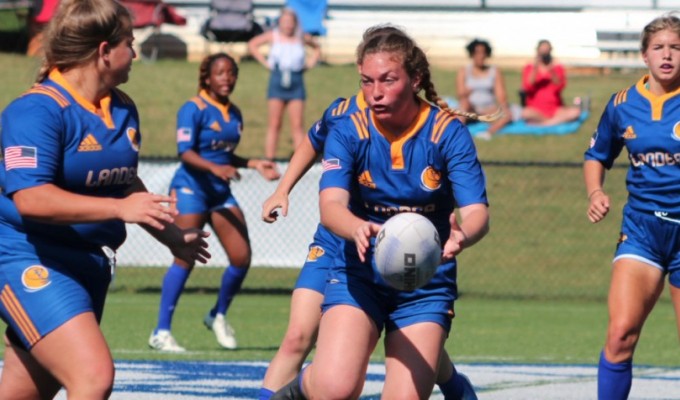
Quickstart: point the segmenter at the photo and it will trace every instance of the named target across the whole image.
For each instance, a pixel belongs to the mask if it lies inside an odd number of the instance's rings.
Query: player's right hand
[[[268,223],[272,223],[276,221],[279,214],[276,210],[279,208],[281,209],[281,213],[283,217],[287,217],[289,201],[288,197],[285,193],[281,193],[275,192],[263,203],[261,217],[263,221]]]
[[[117,211],[118,218],[128,223],[139,223],[148,225],[159,230],[163,230],[166,223],[174,223],[174,217],[179,213],[175,207],[169,206],[175,203],[176,199],[170,196],[164,195],[160,195],[147,192],[137,192],[119,200]]]
[[[366,253],[370,245],[370,238],[375,237],[378,233],[381,227],[380,225],[373,223],[369,221],[365,221],[357,227],[354,232],[352,236],[355,243],[360,261],[363,262],[366,260]]]
[[[231,165],[217,165],[212,168],[210,172],[217,177],[222,180],[228,182],[232,180],[238,181],[240,178],[240,174],[238,171],[238,169]]]
[[[604,192],[602,190],[598,190],[592,194],[590,198],[589,205],[587,213],[589,220],[593,223],[599,222],[605,218],[609,211],[610,207],[610,199],[608,195]]]

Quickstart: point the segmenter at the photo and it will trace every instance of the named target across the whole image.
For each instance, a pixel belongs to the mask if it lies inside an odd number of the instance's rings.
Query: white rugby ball
[[[374,253],[374,258],[377,269],[381,276],[390,286],[403,291],[412,291],[426,285],[435,273],[441,261],[441,242],[437,230],[430,220],[420,214],[408,212],[397,214],[387,220],[382,226],[376,238]]]

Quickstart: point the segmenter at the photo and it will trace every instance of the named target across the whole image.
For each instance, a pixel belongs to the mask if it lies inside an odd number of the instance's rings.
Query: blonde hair
[[[115,0],[62,0],[54,16],[49,23],[45,31],[44,54],[43,64],[35,81],[42,82],[53,68],[65,70],[78,66],[93,59],[97,53],[99,45],[103,42],[107,42],[112,46],[116,46],[126,38],[132,35],[132,19],[128,10]]]
[[[642,31],[640,48],[641,52],[645,52],[653,35],[663,30],[670,30],[680,36],[680,19],[673,13],[667,13],[653,20],[644,27]]]
[[[426,99],[451,115],[465,117],[471,119],[488,119],[484,116],[450,108],[447,102],[439,96],[431,79],[430,65],[424,52],[410,37],[399,28],[391,25],[379,25],[368,28],[363,34],[362,41],[357,48],[356,55],[357,65],[361,65],[366,55],[384,52],[398,54],[401,58],[403,66],[407,74],[412,80],[420,79],[420,89],[424,90]]]

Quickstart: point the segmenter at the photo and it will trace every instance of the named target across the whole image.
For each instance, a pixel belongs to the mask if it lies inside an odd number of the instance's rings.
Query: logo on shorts
[[[27,268],[23,271],[21,279],[25,289],[30,292],[34,292],[42,289],[50,284],[51,282],[49,278],[49,271],[44,266],[40,265],[34,265]]]
[[[307,261],[311,262],[315,262],[316,261],[325,254],[325,250],[322,247],[318,246],[314,246],[309,249],[309,250],[307,258]]]

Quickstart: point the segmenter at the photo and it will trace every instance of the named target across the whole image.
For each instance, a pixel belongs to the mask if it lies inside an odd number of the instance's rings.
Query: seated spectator
[[[484,40],[475,39],[465,47],[473,63],[460,69],[457,76],[457,94],[459,103],[458,108],[464,111],[479,114],[491,114],[501,107],[504,116],[489,125],[489,130],[474,136],[484,140],[490,140],[494,134],[512,120],[508,105],[503,76],[499,68],[486,63],[492,53],[492,49],[489,43]],[[464,122],[466,118],[461,118]]]
[[[547,40],[539,40],[534,61],[525,66],[522,73],[522,88],[525,98],[525,106],[520,117],[529,123],[539,125],[554,125],[578,119],[581,112],[580,106],[564,106],[561,94],[567,83],[565,70],[563,66],[555,61],[552,56],[552,44]]]

